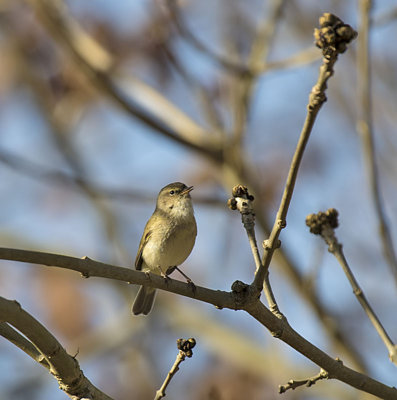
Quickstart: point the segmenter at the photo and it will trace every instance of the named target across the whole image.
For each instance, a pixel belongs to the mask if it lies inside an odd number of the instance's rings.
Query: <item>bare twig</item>
[[[64,391],[72,400],[88,399],[95,400],[113,400],[108,396],[99,390],[86,378],[81,370],[77,361],[74,357],[70,356],[52,334],[42,325],[28,313],[15,301],[10,301],[0,296],[0,320],[4,321],[13,326],[21,332],[29,339],[36,349],[36,353],[29,352],[32,347],[28,346],[22,349],[34,358],[39,351],[45,360],[45,363],[38,360],[41,364],[49,368],[50,373],[57,379],[60,389]],[[22,343],[19,338],[13,333],[12,338],[13,342],[17,341],[20,348]],[[8,330],[10,337],[13,331]],[[23,346],[27,345],[24,342]]]
[[[188,297],[214,305],[218,308],[227,308],[235,310],[239,309],[244,310],[264,326],[275,336],[328,372],[334,378],[363,391],[387,400],[397,400],[397,390],[343,365],[329,356],[297,333],[284,319],[280,319],[270,311],[257,299],[253,301],[246,291],[249,286],[235,281],[233,287],[240,289],[228,292],[196,286],[194,292],[188,283],[170,279],[166,281],[160,276],[120,267],[95,261],[86,257],[82,259],[55,254],[7,248],[0,248],[0,259],[4,259],[58,267],[78,271],[85,277],[96,276],[142,285],[150,286]],[[19,330],[23,331],[11,321],[10,322]]]
[[[342,246],[338,241],[335,235],[334,229],[338,226],[338,212],[334,209],[330,209],[325,212],[320,212],[316,214],[309,214],[306,219],[306,224],[310,227],[310,231],[315,234],[320,234],[328,246],[328,251],[333,254],[340,264],[353,289],[354,294],[381,338],[389,352],[389,357],[393,363],[397,365],[397,347],[392,341],[375,313],[369,303],[366,297],[354,276],[348,264],[343,252]]]
[[[321,369],[319,373],[316,375],[312,377],[302,380],[291,380],[285,385],[280,385],[279,388],[279,392],[280,394],[284,393],[288,390],[290,389],[294,390],[298,387],[303,386],[310,387],[315,384],[318,380],[328,379],[329,377],[328,373],[325,370]]]
[[[186,357],[191,358],[193,354],[192,349],[196,346],[196,342],[194,338],[186,339],[178,339],[177,342],[178,353],[175,361],[161,387],[156,393],[154,400],[159,400],[166,396],[165,391],[172,379],[175,375],[179,369],[179,365],[184,361]]]
[[[252,205],[254,197],[248,193],[248,189],[241,185],[233,187],[232,194],[233,198],[228,200],[228,206],[233,210],[237,209],[241,214],[243,226],[246,230],[249,242],[255,263],[256,267],[255,275],[260,269],[262,264],[257,244],[255,232],[255,216]],[[263,286],[264,291],[270,310],[279,316],[280,313],[272,290],[268,279],[268,275],[267,273]]]
[[[359,0],[360,19],[357,56],[358,96],[359,106],[357,124],[357,130],[361,138],[366,164],[370,189],[372,196],[376,214],[378,221],[379,232],[385,258],[388,263],[396,284],[397,284],[397,258],[391,235],[389,226],[381,194],[378,169],[375,158],[375,147],[373,129],[371,98],[371,82],[369,44],[369,34],[371,26],[370,17],[370,13],[372,6],[372,0]]]
[[[325,92],[327,88],[328,79],[332,76],[334,72],[333,67],[339,54],[344,52],[348,43],[356,37],[356,33],[350,26],[345,24],[337,17],[326,12],[320,19],[320,29],[315,30],[316,45],[322,49],[323,57],[323,63],[320,68],[319,76],[317,82],[313,88],[309,97],[309,103],[307,107],[307,115],[301,133],[294,156],[292,160],[281,202],[269,239],[265,241],[264,248],[265,248],[261,270],[256,275],[253,284],[259,289],[262,285],[271,261],[274,251],[279,245],[278,239],[282,229],[286,226],[286,219],[302,157],[317,115],[321,107],[326,100]]]

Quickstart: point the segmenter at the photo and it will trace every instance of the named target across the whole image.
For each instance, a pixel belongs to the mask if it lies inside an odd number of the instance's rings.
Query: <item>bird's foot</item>
[[[193,293],[195,294],[196,290],[197,290],[196,286],[190,278],[183,272],[177,267],[174,268],[185,278],[187,283],[191,288]]]
[[[161,273],[161,276],[164,280],[167,285],[168,283],[170,280],[170,279],[167,274]]]

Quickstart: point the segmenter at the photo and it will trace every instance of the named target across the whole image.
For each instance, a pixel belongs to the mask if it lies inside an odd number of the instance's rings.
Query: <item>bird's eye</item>
[[[172,189],[169,193],[170,195],[174,195],[175,193],[174,189],[173,191]]]

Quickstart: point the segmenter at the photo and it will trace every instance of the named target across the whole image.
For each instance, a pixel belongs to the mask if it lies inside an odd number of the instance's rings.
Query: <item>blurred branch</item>
[[[224,131],[223,124],[220,113],[218,112],[213,99],[209,91],[196,79],[193,76],[183,65],[183,64],[179,59],[174,51],[169,46],[162,46],[161,48],[170,64],[182,78],[190,89],[194,97],[198,98],[204,116],[209,123],[212,129],[221,133]]]
[[[131,78],[119,80],[119,85],[109,71],[112,65],[111,55],[83,31],[81,27],[67,14],[65,6],[58,2],[51,0],[27,0],[36,11],[41,22],[55,40],[65,48],[75,63],[79,66],[79,70],[89,78],[95,87],[108,99],[113,101],[123,110],[153,129],[171,139],[215,160],[222,160],[222,144],[218,139],[204,130],[173,105],[161,94],[139,80]],[[93,60],[85,45],[87,41],[91,47],[101,48],[101,54],[107,54],[106,62]],[[127,87],[128,95],[123,89]]]
[[[169,13],[182,38],[189,42],[198,50],[212,59],[225,69],[226,72],[230,72],[238,76],[250,75],[257,75],[272,70],[276,70],[290,68],[311,63],[319,59],[318,52],[314,52],[312,47],[299,52],[283,60],[269,62],[262,57],[258,57],[252,65],[242,63],[240,60],[234,60],[226,56],[217,53],[208,46],[205,42],[200,40],[187,26],[182,15],[178,8],[176,0],[167,0],[167,4],[169,8]],[[264,28],[270,31],[273,30],[272,22],[275,19],[271,19],[270,23],[265,20]],[[257,45],[261,42],[257,41]]]
[[[218,54],[209,47],[208,47],[206,43],[202,41],[196,36],[192,33],[185,23],[183,18],[176,3],[176,0],[166,0],[167,5],[169,9],[169,13],[173,21],[181,36],[190,43],[197,49],[208,56],[222,66],[225,70],[230,72],[234,74],[241,75],[250,74],[249,67],[242,64],[237,60],[233,60],[226,56]]]
[[[373,128],[371,98],[371,77],[369,61],[369,34],[371,26],[370,21],[370,13],[372,6],[372,0],[359,0],[359,6],[360,22],[359,29],[357,59],[358,93],[359,106],[357,124],[357,130],[361,138],[368,176],[369,185],[373,200],[379,227],[379,232],[385,258],[388,263],[396,284],[397,284],[397,258],[391,235],[389,226],[381,194],[378,169],[375,158],[375,148]]]
[[[0,162],[17,172],[45,184],[67,186],[75,190],[81,190],[81,186],[89,187],[92,195],[96,197],[129,202],[153,202],[153,194],[149,193],[142,193],[142,188],[130,189],[121,189],[107,187],[103,185],[92,182],[79,176],[72,175],[68,173],[51,169],[6,150],[0,148]],[[212,197],[195,197],[194,202],[200,204],[220,207],[224,205],[224,201]]]
[[[316,375],[312,377],[302,380],[291,380],[285,385],[280,385],[279,388],[279,392],[280,394],[284,393],[288,390],[290,389],[294,390],[298,387],[305,385],[306,387],[310,387],[320,380],[329,378],[328,373],[322,369],[321,369],[319,373]]]
[[[306,223],[310,228],[311,233],[321,235],[328,247],[328,251],[333,254],[341,266],[353,289],[353,292],[380,337],[384,343],[389,353],[389,359],[397,366],[397,347],[392,341],[375,313],[369,303],[363,291],[356,280],[348,264],[343,252],[342,246],[338,241],[335,235],[334,229],[338,227],[338,212],[334,209],[330,209],[325,212],[320,212],[317,214],[311,214],[307,216]]]
[[[182,339],[178,339],[177,342],[178,353],[175,361],[161,387],[156,393],[154,400],[159,400],[165,397],[166,395],[165,391],[172,379],[179,370],[179,365],[184,361],[186,357],[191,358],[193,354],[192,350],[195,346],[196,342],[194,338],[191,338],[186,340]]]
[[[294,54],[287,58],[281,60],[271,61],[266,61],[261,70],[261,72],[269,72],[275,70],[279,70],[292,68],[301,66],[302,65],[307,65],[320,60],[321,56],[319,55],[318,50],[311,46],[308,48],[300,51]]]
[[[392,22],[396,22],[397,20],[397,7],[393,5],[386,11],[381,14],[374,17],[370,17],[370,21],[369,22],[377,27],[379,27],[383,26]]]
[[[28,82],[36,99],[36,103],[40,108],[49,124],[51,134],[51,138],[73,172],[75,176],[83,177],[88,175],[83,158],[72,141],[70,133],[70,126],[71,122],[67,111],[57,113],[54,100],[51,91],[46,83],[38,76],[37,71],[29,65],[28,59],[26,56],[26,48],[20,43],[16,43],[16,56],[19,62],[17,64],[24,80]],[[89,200],[92,204],[98,215],[103,227],[104,234],[106,235],[111,248],[114,254],[115,260],[125,260],[131,257],[122,244],[117,227],[117,220],[110,204],[103,202],[95,189],[84,179],[73,179],[73,182]],[[0,151],[0,158],[5,153]],[[35,171],[39,169],[37,165]]]
[[[370,393],[383,399],[396,399],[397,390],[381,383],[365,375],[355,371],[343,365],[340,361],[332,358],[298,334],[288,323],[285,318],[281,320],[270,311],[254,296],[248,292],[249,286],[238,281],[234,282],[231,292],[210,289],[198,286],[193,291],[190,284],[172,279],[165,280],[160,276],[146,273],[130,269],[102,263],[92,260],[86,257],[82,259],[55,254],[6,248],[0,248],[0,259],[11,260],[64,268],[80,272],[83,277],[100,277],[119,280],[125,282],[153,287],[188,297],[214,305],[218,308],[227,308],[235,310],[244,310],[269,330],[275,336],[328,372],[330,377],[337,379],[362,391]],[[14,326],[29,337],[23,329],[23,325],[14,323],[17,319],[11,316],[15,313],[18,317],[22,311],[16,303],[5,300],[7,305],[13,303],[12,312],[8,320]],[[66,364],[62,364],[62,368],[67,368],[71,362],[62,351],[61,354]],[[51,341],[47,340],[44,349],[53,344],[53,340],[51,335]],[[43,343],[34,343],[42,352]],[[0,315],[4,314],[2,303],[0,301]],[[34,323],[28,325],[33,329],[38,322],[33,319]],[[41,329],[46,329],[40,325]],[[45,356],[49,355],[44,352]]]
[[[44,366],[48,366],[51,374],[57,379],[60,389],[64,391],[72,400],[81,400],[89,398],[93,400],[113,400],[98,389],[86,378],[81,370],[77,361],[74,357],[70,356],[57,340],[48,330],[29,314],[15,301],[10,301],[0,296],[0,319],[13,326],[25,335],[30,341],[31,345],[26,346],[26,342],[22,342],[19,337],[10,330],[7,331],[11,341],[18,341],[17,345],[33,358]],[[36,359],[37,351],[44,357],[45,363]],[[36,353],[31,351],[33,345],[37,349]]]
[[[256,29],[252,43],[247,63],[251,73],[235,77],[234,90],[234,98],[232,114],[233,121],[232,132],[232,137],[228,146],[228,151],[225,156],[230,164],[234,164],[238,167],[242,162],[241,148],[244,135],[247,131],[247,124],[251,107],[252,95],[260,73],[261,67],[266,61],[276,30],[277,25],[280,20],[285,0],[272,0],[270,3],[270,10],[266,10],[266,14],[260,21]]]

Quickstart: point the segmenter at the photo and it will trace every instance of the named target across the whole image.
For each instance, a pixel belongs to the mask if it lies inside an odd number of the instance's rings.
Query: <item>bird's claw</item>
[[[194,295],[195,293],[196,295],[197,288],[196,286],[191,279],[188,279],[187,282],[188,285],[191,289]]]
[[[170,280],[169,276],[166,274],[162,273],[161,275],[164,280],[167,285]]]

